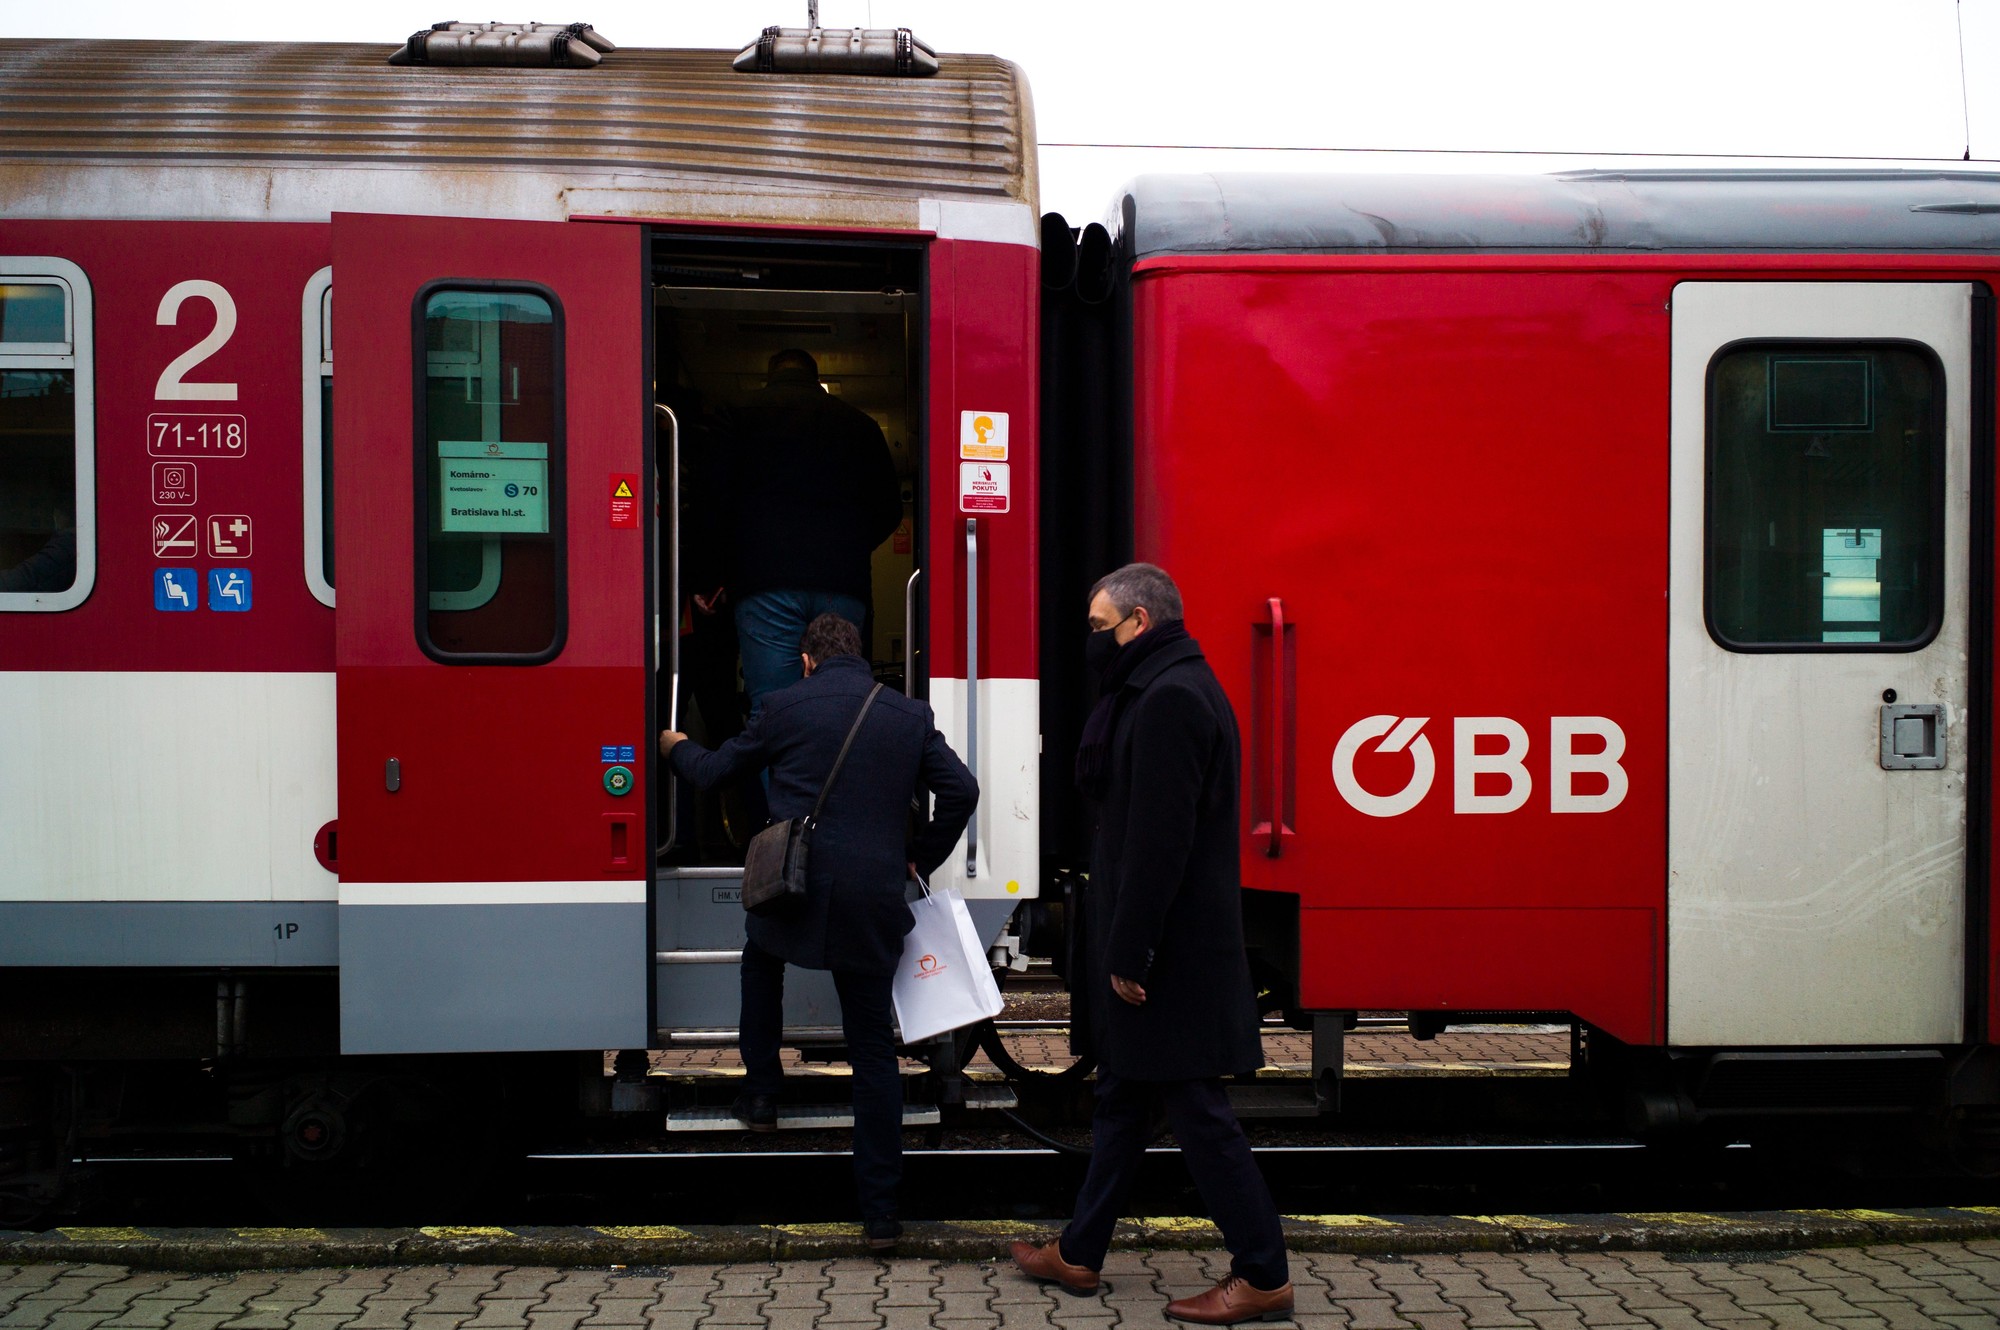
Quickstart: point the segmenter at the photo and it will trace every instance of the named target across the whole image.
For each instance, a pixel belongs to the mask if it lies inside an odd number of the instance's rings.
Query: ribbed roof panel
[[[402,67],[385,63],[393,47],[372,45],[0,40],[0,161],[339,163],[505,169],[711,179],[767,189],[1033,201],[1032,112],[1019,68],[990,56],[942,55],[940,73],[927,78],[752,75],[731,70],[732,51],[619,49],[595,69]]]

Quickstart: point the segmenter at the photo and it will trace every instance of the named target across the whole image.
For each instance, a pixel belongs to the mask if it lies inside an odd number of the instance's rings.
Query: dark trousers
[[[1154,1110],[1162,1106],[1201,1196],[1232,1257],[1231,1271],[1259,1289],[1274,1290],[1289,1282],[1287,1255],[1274,1203],[1229,1102],[1221,1079],[1162,1082],[1129,1081],[1099,1070],[1090,1163],[1076,1203],[1075,1216],[1059,1238],[1063,1259],[1094,1270],[1101,1268],[1132,1183],[1149,1144]]]
[[[853,1156],[860,1213],[865,1221],[897,1216],[897,1189],[902,1168],[902,1092],[893,1027],[891,976],[833,971],[853,1078],[854,1134]],[[741,966],[741,1007],[739,1046],[746,1073],[746,1093],[777,1095],[782,1089],[783,961],[746,940]]]

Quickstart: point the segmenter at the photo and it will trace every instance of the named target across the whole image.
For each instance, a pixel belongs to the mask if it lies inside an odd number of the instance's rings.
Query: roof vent
[[[751,73],[845,74],[903,77],[920,77],[935,74],[940,66],[934,50],[915,38],[910,29],[823,29],[818,22],[818,0],[808,0],[808,28],[766,27],[754,44],[745,47],[732,63],[735,71]]]
[[[594,67],[616,46],[587,23],[545,24],[466,23],[453,21],[434,24],[431,29],[412,34],[405,46],[388,59],[394,65],[553,67]]]

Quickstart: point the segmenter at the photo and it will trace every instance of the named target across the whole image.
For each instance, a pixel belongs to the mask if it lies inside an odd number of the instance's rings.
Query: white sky
[[[1043,206],[1079,221],[1100,217],[1120,181],[1145,170],[1525,171],[1637,163],[1617,153],[1927,159],[1965,169],[2000,156],[2000,0],[1345,0],[1247,0],[1203,6],[1076,0],[823,0],[824,26],[906,25],[936,50],[998,53],[1024,65],[1034,91],[1042,149]],[[0,0],[0,36],[382,41],[386,49],[440,18],[589,21],[620,45],[740,48],[769,23],[804,24],[805,0],[486,0],[479,10],[453,0],[74,0]],[[1195,151],[1058,145],[1212,145],[1265,151]],[[1564,151],[1565,158],[1461,155]]]

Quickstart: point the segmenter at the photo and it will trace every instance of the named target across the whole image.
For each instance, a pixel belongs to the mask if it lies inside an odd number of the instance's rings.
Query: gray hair
[[[1171,622],[1183,619],[1182,597],[1174,581],[1164,570],[1153,564],[1134,562],[1101,577],[1091,588],[1089,599],[1093,602],[1100,592],[1106,593],[1121,616],[1128,615],[1137,607],[1145,607],[1154,622]]]

